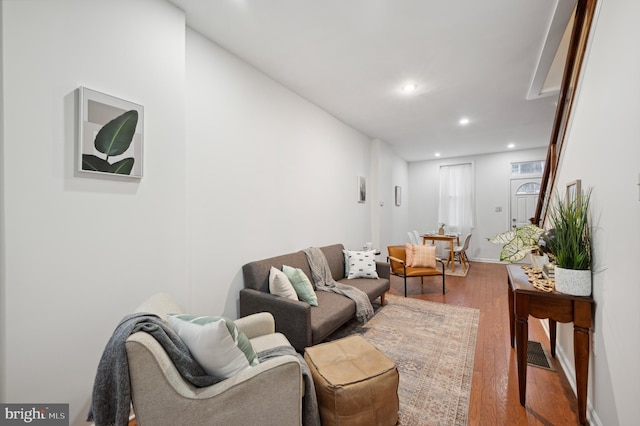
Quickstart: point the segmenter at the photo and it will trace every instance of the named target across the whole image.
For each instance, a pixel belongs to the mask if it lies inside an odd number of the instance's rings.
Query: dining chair
[[[423,244],[423,240],[421,235],[417,230],[413,230],[413,234],[414,234],[416,240],[416,244]]]
[[[408,231],[407,234],[409,238],[409,241],[410,243],[415,245],[418,244],[418,243],[414,234],[410,231]]]
[[[387,260],[390,265],[390,274],[404,278],[404,296],[407,297],[407,277],[421,277],[421,284],[423,284],[423,278],[426,276],[431,276],[442,275],[442,291],[445,295],[445,275],[444,270],[445,266],[443,261],[439,258],[435,258],[434,267],[417,267],[407,266],[406,253],[406,246],[403,245],[399,246],[388,246],[388,256]],[[438,267],[438,262],[441,266],[441,271]]]
[[[465,267],[465,270],[469,265],[469,261],[466,252],[469,246],[469,242],[472,235],[470,232],[465,238],[463,245],[459,246],[454,246],[454,250],[453,255],[449,255],[447,262],[447,268],[450,262],[455,262],[456,257],[460,260],[461,265]]]

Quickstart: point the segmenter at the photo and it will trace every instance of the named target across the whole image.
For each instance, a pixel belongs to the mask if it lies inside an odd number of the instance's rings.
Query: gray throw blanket
[[[373,316],[374,312],[373,308],[367,294],[355,287],[335,281],[332,276],[328,263],[324,254],[318,247],[311,247],[303,250],[307,258],[315,285],[317,290],[331,292],[343,295],[353,300],[356,304],[356,316],[361,323],[365,323]]]
[[[275,357],[285,355],[293,355],[297,357],[300,364],[305,388],[305,395],[303,399],[302,414],[303,426],[320,426],[321,424],[316,394],[313,379],[311,373],[307,364],[303,357],[290,346],[279,346],[279,347],[268,349],[257,354],[259,361],[262,362]]]
[[[128,363],[125,346],[126,339],[132,334],[138,331],[143,331],[149,333],[160,343],[179,372],[185,379],[197,387],[206,387],[221,381],[221,379],[207,375],[200,365],[195,361],[184,343],[170,326],[165,323],[158,316],[148,313],[134,313],[123,318],[105,347],[102,357],[99,363],[93,389],[92,401],[87,421],[93,421],[98,426],[127,426],[129,419],[131,396]]]

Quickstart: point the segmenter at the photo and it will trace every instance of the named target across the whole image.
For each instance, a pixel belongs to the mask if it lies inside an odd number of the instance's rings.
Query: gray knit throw
[[[328,263],[324,254],[318,247],[311,247],[303,250],[307,258],[315,285],[317,290],[331,292],[343,295],[353,300],[356,304],[356,316],[361,323],[367,322],[373,316],[374,311],[370,301],[366,293],[355,287],[335,281],[332,276]]]
[[[148,313],[135,313],[127,316],[120,322],[106,346],[98,366],[93,390],[92,401],[87,420],[95,422],[96,426],[105,426],[109,425],[126,426],[129,420],[131,397],[128,363],[125,345],[126,339],[132,334],[138,331],[143,331],[149,333],[158,341],[183,377],[196,387],[206,387],[221,381],[221,378],[209,376],[195,360],[184,343],[170,326],[166,325],[158,316]]]
[[[302,402],[302,422],[303,426],[320,426],[321,424],[316,393],[312,376],[308,366],[302,355],[296,352],[292,346],[278,346],[278,347],[267,349],[257,354],[259,361],[263,362],[267,360],[278,356],[289,355],[295,356],[300,364],[305,388],[305,395]]]

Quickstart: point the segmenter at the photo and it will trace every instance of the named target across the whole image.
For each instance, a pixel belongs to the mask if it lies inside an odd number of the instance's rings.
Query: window
[[[516,191],[516,195],[528,195],[539,194],[540,188],[540,184],[535,182],[528,182],[518,187]]]
[[[512,163],[511,166],[512,170],[511,171],[512,177],[516,177],[529,176],[534,175],[541,176],[544,169],[545,161],[540,159],[539,161],[535,161],[516,163]]]
[[[474,226],[474,207],[475,197],[474,190],[473,167],[471,163],[446,166],[440,166],[440,181],[439,212],[438,217],[440,223],[445,223],[449,231],[464,233],[468,233]]]

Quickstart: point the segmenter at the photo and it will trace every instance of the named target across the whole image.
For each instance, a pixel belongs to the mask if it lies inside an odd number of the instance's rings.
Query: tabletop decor
[[[142,106],[99,92],[83,87],[79,87],[79,128],[78,171],[84,172],[127,176],[137,178],[142,178],[143,115],[144,110]]]
[[[439,226],[438,233],[440,235],[444,235],[445,233],[445,228],[446,224],[444,223],[439,223],[438,226]]]
[[[590,296],[592,290],[591,269],[591,233],[589,215],[591,189],[585,192],[579,191],[567,191],[568,199],[564,200],[556,193],[555,202],[551,207],[549,216],[551,225],[554,230],[554,238],[550,241],[549,248],[555,259],[555,289],[560,292],[577,296]],[[575,185],[574,181],[569,185]]]

